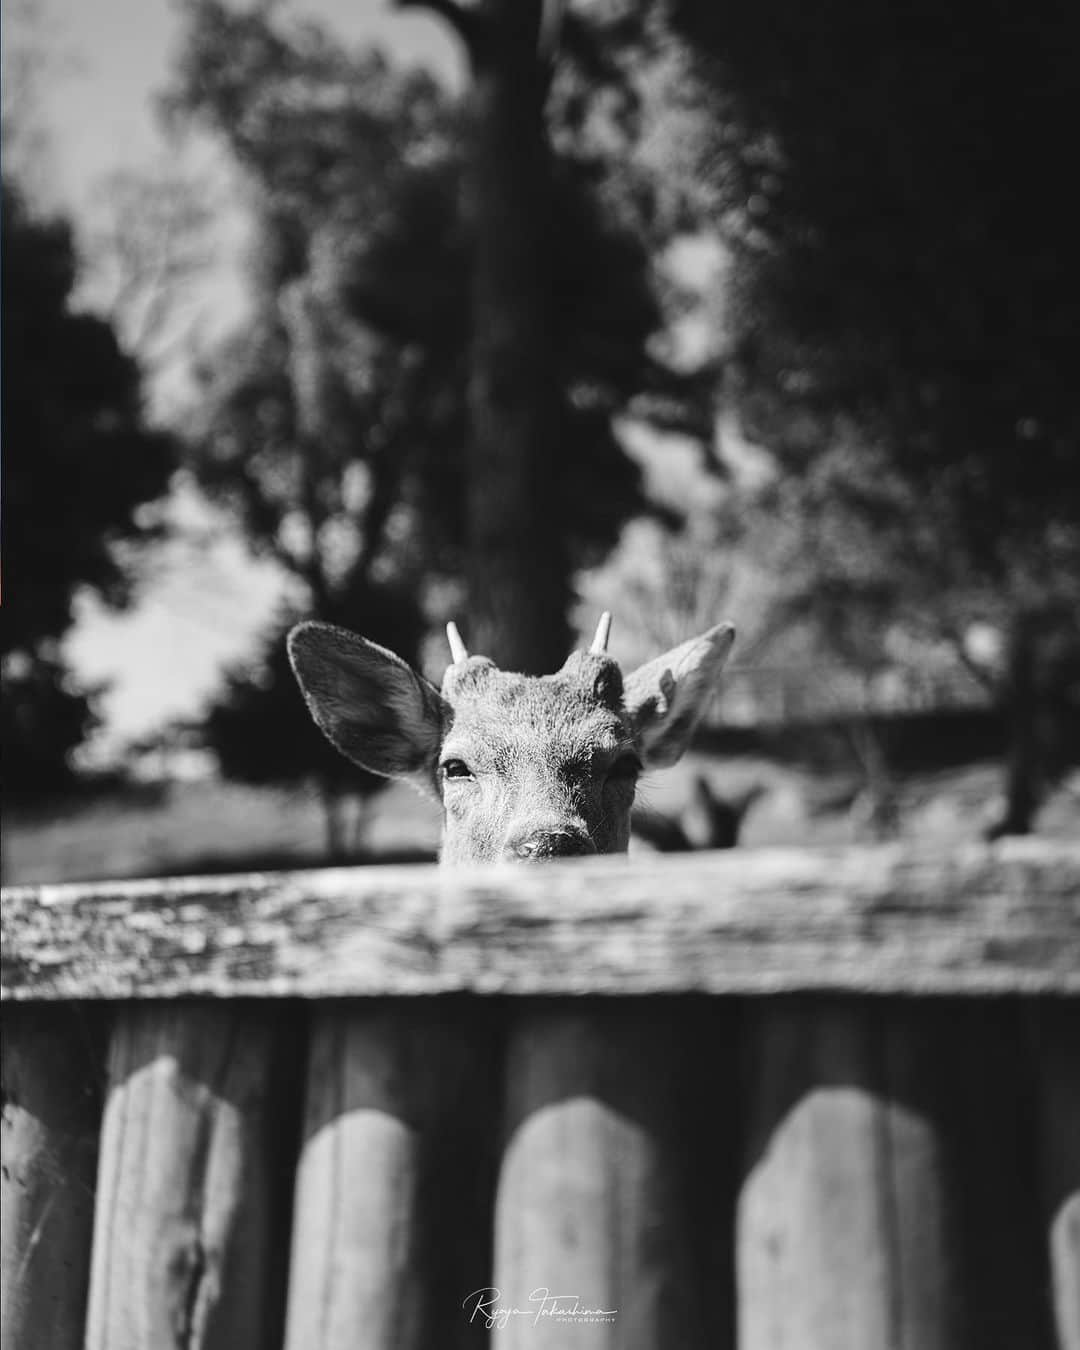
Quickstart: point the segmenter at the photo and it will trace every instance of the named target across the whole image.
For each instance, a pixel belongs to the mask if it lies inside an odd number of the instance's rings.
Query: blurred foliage
[[[297,783],[308,779],[318,784],[323,798],[329,855],[342,856],[346,850],[342,813],[343,797],[365,797],[385,786],[385,780],[349,763],[324,737],[314,734],[310,715],[299,693],[289,663],[285,639],[292,624],[310,615],[289,610],[283,613],[278,623],[264,636],[254,660],[226,673],[221,691],[208,713],[201,734],[216,755],[224,775],[231,779],[256,785]],[[417,665],[424,628],[415,593],[391,584],[366,586],[360,595],[343,594],[319,615],[326,621],[359,628],[365,635]]]
[[[3,795],[6,802],[31,802],[72,788],[75,778],[70,755],[97,726],[90,692],[78,688],[52,646],[43,646],[31,655],[4,652],[3,699],[0,705],[0,730],[4,759]]]
[[[353,628],[378,612],[387,589],[413,596],[413,620],[437,592],[451,596],[463,568],[471,307],[471,225],[463,182],[470,132],[467,111],[425,74],[398,70],[376,52],[346,53],[313,24],[284,28],[267,5],[241,13],[213,0],[190,0],[185,6],[186,38],[167,105],[171,117],[208,127],[243,172],[253,226],[251,311],[243,327],[203,362],[200,405],[189,428],[189,459],[202,485],[236,515],[253,547],[276,558],[301,585],[307,617],[336,617]],[[613,138],[611,118],[585,118],[569,74],[552,100],[553,119],[563,118],[554,170],[549,240],[559,408],[550,457],[561,509],[544,524],[553,549],[563,544],[574,568],[602,558],[628,516],[647,510],[638,471],[615,437],[615,419],[631,407],[641,416],[701,426],[702,385],[657,357],[654,339],[666,322],[652,257],[675,224],[675,212],[659,210],[649,175],[627,158],[625,132]],[[252,672],[251,690],[269,679],[277,659],[268,644]],[[253,772],[261,762],[253,700],[249,706]],[[231,772],[247,772],[235,742],[226,753]],[[223,725],[214,713],[207,726],[217,742]],[[225,704],[236,702],[235,679]]]
[[[2,294],[4,501],[3,743],[7,792],[27,798],[66,785],[71,775],[70,753],[94,725],[89,691],[75,689],[58,647],[73,618],[73,598],[86,586],[115,608],[129,603],[136,574],[137,547],[157,535],[157,518],[151,505],[166,490],[175,459],[171,438],[147,428],[140,404],[139,369],[121,350],[111,327],[99,318],[71,311],[70,297],[77,275],[71,232],[65,221],[36,219],[26,207],[16,184],[5,179],[2,192]]]
[[[366,507],[348,515],[348,527],[371,557],[394,550],[376,502],[411,515],[410,546],[425,550],[424,565],[457,572],[462,544],[462,460],[469,337],[469,227],[461,205],[465,113],[428,75],[394,69],[377,53],[347,54],[313,26],[278,29],[265,8],[240,13],[212,0],[193,0],[170,110],[208,125],[246,172],[256,230],[251,321],[205,370],[205,425],[194,456],[202,480],[239,508],[253,539],[271,544],[302,574],[307,566],[281,538],[290,503],[301,500],[296,449],[306,429],[313,436],[302,457],[322,460],[310,472],[321,482],[336,479],[322,516],[337,518],[342,511],[341,475],[348,470]],[[611,547],[622,519],[643,508],[638,474],[615,440],[611,421],[630,404],[668,417],[701,401],[701,388],[654,357],[649,342],[664,324],[651,266],[659,227],[643,175],[608,157],[580,134],[559,158],[552,206],[554,285],[563,410],[552,466],[563,486],[564,517],[556,525],[570,537],[575,565],[594,559]],[[304,429],[303,376],[322,383],[313,401],[321,405]],[[303,332],[292,315],[304,309]]]
[[[338,595],[356,594],[363,578],[420,567],[415,538],[418,513],[440,523],[455,500],[445,480],[449,443],[460,436],[460,411],[440,392],[461,359],[459,332],[446,330],[446,305],[428,304],[424,279],[456,288],[458,279],[429,256],[424,238],[407,253],[420,270],[411,299],[420,318],[433,324],[423,345],[399,339],[358,315],[349,293],[353,257],[391,230],[401,211],[403,238],[444,218],[444,162],[449,150],[438,89],[428,77],[397,74],[377,55],[350,58],[314,27],[280,34],[265,8],[241,14],[215,3],[187,5],[187,37],[170,103],[173,117],[201,120],[218,136],[243,172],[253,230],[249,318],[203,365],[201,415],[190,437],[189,457],[203,486],[235,513],[253,547],[278,559],[308,590],[311,610],[324,613]],[[431,540],[436,557],[443,540]]]
[[[1080,354],[1080,207],[1066,171],[1080,109],[1080,11],[1052,3],[1006,3],[992,12],[968,0],[903,7],[835,0],[812,11],[784,0],[724,10],[684,0],[678,13],[700,53],[710,101],[701,147],[720,225],[737,258],[730,317],[734,353],[728,391],[738,401],[747,432],[777,453],[784,474],[822,473],[821,456],[838,456],[812,500],[841,502],[871,527],[906,522],[897,548],[875,533],[877,552],[913,553],[911,530],[941,539],[929,560],[944,580],[966,583],[970,572],[1023,602],[1075,584],[1080,553],[1080,500],[1075,492],[1080,411],[1072,389]],[[873,465],[858,471],[852,454],[856,444]]]
[[[152,386],[154,374],[167,370],[173,358],[195,339],[202,300],[199,283],[214,260],[214,232],[221,206],[212,184],[171,160],[146,169],[126,168],[110,172],[96,185],[88,220],[81,221],[81,247],[87,264],[80,295],[88,306],[109,317],[126,351],[135,355]]]
[[[783,0],[733,7],[678,0],[677,25],[696,53],[702,107],[694,149],[702,194],[733,255],[725,397],[739,410],[744,434],[774,453],[777,473],[758,505],[791,523],[788,601],[809,613],[845,656],[884,661],[887,633],[897,622],[934,629],[970,661],[964,638],[979,619],[1003,634],[1001,656],[983,663],[980,673],[1012,715],[1027,752],[1014,759],[1009,793],[1038,797],[1030,782],[1048,772],[1054,732],[1033,725],[1048,710],[1080,706],[1074,657],[1080,590],[1080,409],[1074,389],[1080,353],[1080,206],[1068,174],[1080,110],[1080,10],[1043,0],[986,7],[967,0],[941,5],[835,0],[810,8]],[[1023,829],[1030,812],[1009,806],[1012,825]]]

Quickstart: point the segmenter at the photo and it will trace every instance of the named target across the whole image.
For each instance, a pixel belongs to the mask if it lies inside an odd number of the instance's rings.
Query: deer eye
[[[451,759],[440,765],[446,779],[465,779],[474,777],[467,764],[462,759]]]
[[[642,763],[635,754],[628,754],[620,757],[612,765],[607,773],[608,780],[630,782],[636,779],[642,770]]]

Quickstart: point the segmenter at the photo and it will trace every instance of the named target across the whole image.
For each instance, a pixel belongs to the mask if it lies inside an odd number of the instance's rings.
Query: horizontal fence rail
[[[751,993],[828,989],[886,993],[1080,993],[1080,845],[1020,842],[992,849],[978,846],[922,853],[900,848],[742,851],[640,859],[613,858],[457,872],[426,866],[379,867],[177,880],[13,888],[4,893],[3,997],[14,999],[124,999],[192,996],[277,998],[472,993],[540,994]]]
[[[887,847],[591,860],[467,873],[405,867],[10,889],[3,893],[3,1350],[247,1350],[506,1350],[706,1350],[1080,1350],[1080,845],[1014,841],[945,851]]]

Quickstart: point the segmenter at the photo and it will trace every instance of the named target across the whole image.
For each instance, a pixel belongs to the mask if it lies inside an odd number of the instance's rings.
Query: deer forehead
[[[475,688],[460,693],[451,703],[452,717],[442,748],[442,759],[459,757],[506,772],[524,766],[555,768],[570,763],[586,765],[613,755],[632,742],[629,720],[621,708],[605,706],[579,681],[558,676],[528,677],[492,670],[488,678]]]

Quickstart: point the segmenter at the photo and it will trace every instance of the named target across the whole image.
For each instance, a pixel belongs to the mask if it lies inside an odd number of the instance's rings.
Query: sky
[[[167,720],[195,715],[215,689],[223,666],[243,660],[283,597],[283,580],[271,565],[252,561],[226,523],[202,508],[191,490],[180,487],[171,512],[182,534],[154,557],[135,608],[123,614],[110,613],[90,596],[79,597],[76,624],[66,643],[66,652],[82,680],[109,685],[100,705],[106,720],[89,758],[107,758],[125,741],[146,736]],[[164,141],[155,113],[155,97],[165,85],[180,35],[179,7],[171,0],[3,0],[5,59],[18,41],[31,41],[40,55],[34,89],[36,135],[32,168],[37,199],[88,227],[110,174],[126,169],[150,169],[177,152]],[[424,63],[453,84],[461,79],[460,58],[440,21],[414,10],[404,14],[377,0],[283,0],[282,15],[318,20],[349,45],[376,42],[405,63]],[[221,266],[208,287],[209,322],[227,325],[242,305],[243,231],[226,231]],[[197,142],[184,149],[192,164],[206,170],[210,148]]]
[[[181,5],[175,0],[1,0],[6,72],[10,52],[30,41],[38,54],[33,91],[34,155],[27,167],[37,201],[71,216],[87,238],[107,199],[109,178],[120,171],[184,166],[228,195],[229,176],[208,140],[191,137],[180,149],[165,140],[155,108],[181,39]],[[168,721],[196,717],[219,685],[222,670],[251,656],[285,594],[285,580],[270,562],[252,560],[229,522],[212,514],[191,486],[179,484],[170,508],[179,536],[154,554],[134,608],[119,614],[107,610],[90,595],[80,596],[65,650],[80,679],[104,689],[98,704],[106,723],[85,756],[92,762],[110,759],[128,741],[145,738]],[[316,20],[348,46],[375,43],[404,64],[423,64],[455,88],[465,79],[460,50],[443,22],[417,9],[397,10],[391,0],[278,0],[282,19]],[[225,209],[216,238],[218,264],[200,284],[195,301],[203,336],[236,326],[242,319],[245,235],[241,211]],[[685,243],[672,262],[685,281],[699,280],[717,265],[713,243]],[[155,406],[164,406],[183,384],[175,369],[154,383]],[[695,346],[690,319],[682,336],[688,352]],[[83,290],[87,301],[94,296],[93,284]]]
[[[3,0],[4,20],[30,10],[47,60],[48,77],[38,92],[46,135],[49,175],[59,202],[77,209],[88,205],[95,187],[111,170],[146,164],[167,151],[155,118],[154,99],[167,82],[170,61],[180,39],[180,6],[173,0]],[[437,19],[416,10],[397,12],[391,3],[374,0],[281,0],[282,15],[317,20],[349,45],[376,42],[404,61],[427,64],[449,80],[459,78],[459,61],[453,42]]]

